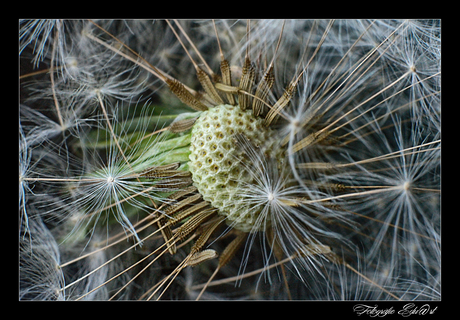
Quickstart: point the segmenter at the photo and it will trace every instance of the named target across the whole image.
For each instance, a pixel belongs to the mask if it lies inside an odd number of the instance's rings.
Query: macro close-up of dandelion
[[[380,300],[441,300],[441,20],[410,20],[186,20],[58,20],[19,20],[19,300]]]

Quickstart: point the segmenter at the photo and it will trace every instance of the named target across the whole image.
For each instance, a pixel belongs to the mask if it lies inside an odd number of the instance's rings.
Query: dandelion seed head
[[[45,270],[54,277],[65,277],[67,288],[55,281],[48,291],[48,279],[27,277],[38,272],[23,275],[31,284],[36,278],[43,284],[42,297],[65,295],[71,299],[156,298],[246,298],[340,299],[418,297],[435,296],[439,286],[439,221],[440,25],[429,21],[357,20],[160,21],[62,20],[21,22],[21,52],[35,53],[34,63],[50,58],[51,70],[29,86],[34,94],[30,107],[21,108],[21,120],[29,126],[22,137],[28,147],[20,155],[20,207],[24,221],[46,216],[52,218],[54,239],[62,245],[53,251]],[[54,153],[75,154],[81,162],[51,175],[52,165],[35,160],[35,155],[53,140],[60,142]],[[51,209],[25,211],[39,196],[50,198]],[[132,101],[146,95],[153,102],[145,107],[153,116],[136,109]],[[234,294],[218,285],[238,276]],[[59,253],[73,256],[59,267]],[[43,99],[50,110],[33,109]],[[425,130],[423,124],[431,122],[439,132]],[[34,261],[29,254],[21,252],[24,260]],[[165,83],[164,90],[158,90],[156,83]],[[42,287],[33,285],[39,298]],[[257,274],[255,281],[245,279]],[[400,116],[402,121],[390,121]]]

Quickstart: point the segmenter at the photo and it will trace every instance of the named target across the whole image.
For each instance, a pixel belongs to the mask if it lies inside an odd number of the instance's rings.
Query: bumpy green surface
[[[240,146],[235,141],[235,134],[244,134],[254,146],[258,146],[261,152],[279,159],[281,152],[275,137],[276,133],[262,125],[262,119],[254,117],[251,110],[242,111],[238,106],[221,105],[202,113],[192,128],[191,150],[189,166],[192,173],[194,184],[205,200],[210,202],[215,208],[219,209],[219,213],[227,217],[227,223],[244,232],[257,231],[254,225],[257,218],[261,211],[261,207],[256,208],[250,207],[241,199],[241,184],[246,183],[253,183],[253,179],[241,162],[248,161],[248,157]]]

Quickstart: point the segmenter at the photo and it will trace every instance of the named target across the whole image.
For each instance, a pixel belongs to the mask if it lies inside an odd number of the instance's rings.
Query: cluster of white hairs
[[[440,235],[441,73],[441,21],[434,20],[64,20],[19,20],[20,60],[19,153],[19,250],[20,300],[202,299],[385,300],[440,300],[441,239]],[[271,157],[269,152],[229,126],[216,124],[215,135],[231,133],[232,149],[239,149],[234,164],[215,168],[223,180],[227,167],[247,175],[240,181],[229,181],[222,194],[231,189],[243,212],[253,214],[253,229],[249,232],[239,231],[238,220],[225,223],[225,206],[216,209],[203,199],[189,166],[193,124],[207,110],[225,103],[251,110],[277,139],[270,144],[282,149],[283,159]]]

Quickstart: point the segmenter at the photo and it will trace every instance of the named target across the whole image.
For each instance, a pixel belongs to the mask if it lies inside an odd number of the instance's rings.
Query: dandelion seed
[[[21,24],[19,36],[21,46],[20,47],[20,55],[26,47],[33,43],[33,48],[35,55],[32,61],[36,67],[44,58],[46,54],[47,49],[50,44],[48,40],[50,38],[53,31],[54,27],[60,28],[60,24],[59,20],[21,20],[20,23]]]
[[[30,238],[23,238],[20,242],[20,264],[19,268],[20,274],[20,300],[66,300],[66,294],[61,291],[65,282],[63,273],[59,267],[60,261],[60,255],[58,246],[53,237],[43,222],[37,219],[32,219],[28,222],[29,227],[26,231],[30,234]]]

